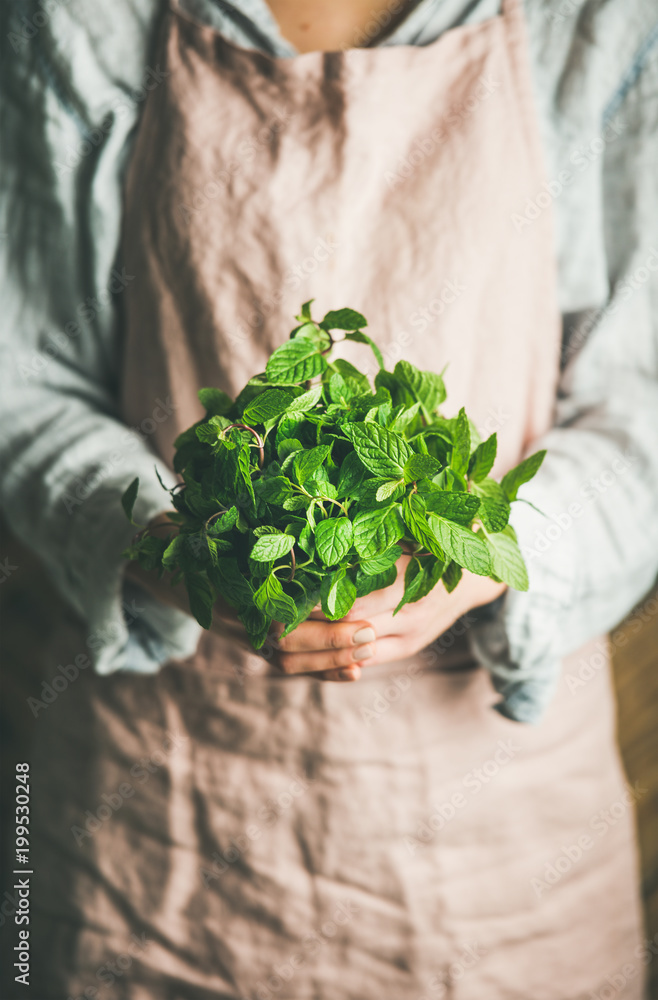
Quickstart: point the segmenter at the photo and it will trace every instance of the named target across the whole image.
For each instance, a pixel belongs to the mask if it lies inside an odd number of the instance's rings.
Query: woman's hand
[[[356,680],[360,672],[357,664],[368,661],[374,654],[373,642],[375,633],[368,621],[355,619],[353,615],[345,622],[329,622],[321,615],[322,620],[305,621],[289,636],[279,642],[278,637],[284,629],[284,625],[276,624],[262,651],[255,651],[249,641],[246,630],[231,607],[220,599],[214,605],[211,631],[234,642],[242,649],[262,656],[276,668],[286,674],[315,673],[327,680]],[[166,576],[159,578],[156,573],[144,570],[134,561],[126,567],[126,574],[158,599],[175,608],[191,614],[187,592],[183,583],[172,586]],[[178,529],[165,512],[153,519],[148,526],[150,534],[165,536]]]
[[[405,658],[419,652],[451,627],[467,611],[495,600],[506,590],[506,585],[465,571],[459,584],[450,595],[440,583],[425,597],[414,603],[407,604],[393,617],[393,612],[404,592],[404,575],[410,557],[405,555],[397,561],[397,580],[389,587],[357,600],[346,617],[338,622],[329,622],[319,608],[312,612],[309,620],[278,642],[283,654],[279,662],[286,673],[322,672],[323,680],[357,680],[363,666],[372,666]],[[354,643],[367,643],[355,648]],[[349,655],[353,661],[347,666]]]
[[[261,655],[286,675],[313,674],[324,680],[351,681],[360,678],[362,668],[405,658],[419,652],[451,627],[461,616],[474,607],[492,602],[506,590],[505,585],[464,571],[462,580],[450,595],[440,583],[428,595],[417,602],[405,605],[394,617],[393,612],[403,594],[405,572],[410,556],[404,555],[397,561],[397,577],[394,585],[357,600],[347,616],[340,621],[330,622],[319,608],[312,612],[311,617],[282,639],[284,626],[276,623]],[[169,582],[143,570],[136,563],[130,563],[126,573],[163,602],[190,613],[186,589],[182,583],[172,587]],[[219,599],[214,608],[212,631],[233,641],[243,649],[254,652],[245,630],[232,609]],[[163,513],[149,524],[149,531],[170,533],[174,526]]]

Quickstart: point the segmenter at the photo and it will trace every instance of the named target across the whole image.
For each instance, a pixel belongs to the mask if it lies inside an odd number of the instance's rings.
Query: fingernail
[[[367,646],[362,646],[353,652],[352,656],[353,660],[358,661],[368,659],[373,656],[374,651],[372,646],[366,645]]]
[[[360,668],[356,667],[352,667],[350,668],[343,668],[340,670],[338,675],[341,680],[348,681],[354,681],[359,678],[361,673]]]
[[[364,627],[356,631],[353,636],[353,644],[360,644],[373,642],[376,638],[376,633],[372,627]]]

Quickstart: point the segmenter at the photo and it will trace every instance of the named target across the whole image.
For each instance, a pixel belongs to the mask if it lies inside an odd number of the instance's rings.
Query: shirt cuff
[[[70,553],[70,572],[76,579],[77,609],[86,621],[88,629],[87,643],[96,672],[104,676],[121,669],[144,673],[154,673],[169,659],[186,658],[195,652],[202,629],[191,616],[159,601],[137,585],[125,579],[126,560],[121,554],[129,544],[137,529],[127,521],[120,504],[119,490],[109,498],[103,489],[87,499],[79,515],[88,519],[87,530],[80,532],[78,537],[87,539],[83,549]],[[167,507],[167,497],[153,474],[153,480],[142,478],[132,518],[138,523],[145,524]],[[159,461],[156,466],[165,485],[173,487],[177,478]],[[93,543],[94,558],[89,560],[89,547]]]
[[[562,633],[565,615],[571,607],[575,577],[575,557],[573,543],[566,532],[554,531],[549,534],[547,525],[555,524],[527,503],[518,500],[512,506],[510,521],[515,530],[528,569],[529,589],[523,593],[510,589],[493,603],[470,612],[476,619],[468,632],[471,651],[478,662],[489,671],[494,688],[502,700],[493,707],[502,715],[515,721],[535,724],[541,721],[554,694],[560,674],[563,651]]]

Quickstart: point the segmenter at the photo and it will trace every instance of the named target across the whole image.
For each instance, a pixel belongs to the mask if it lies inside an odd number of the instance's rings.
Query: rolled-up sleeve
[[[561,659],[591,639],[612,629],[650,589],[658,573],[658,171],[658,31],[647,35],[640,50],[644,61],[634,61],[609,109],[621,120],[620,133],[584,179],[601,197],[595,212],[563,221],[562,271],[569,274],[569,228],[580,223],[590,227],[591,264],[604,252],[609,293],[606,301],[564,316],[563,362],[554,427],[529,449],[547,448],[547,455],[537,476],[518,492],[524,502],[514,503],[511,518],[528,566],[530,587],[526,593],[510,592],[480,617],[471,631],[474,652],[491,673],[495,687],[502,696],[497,710],[513,719],[534,723],[542,717],[559,677]],[[556,214],[571,207],[556,201]]]
[[[180,612],[163,613],[145,594],[137,615],[128,609],[124,598],[122,553],[135,531],[121,510],[120,495],[137,475],[142,483],[134,517],[143,524],[169,504],[154,475],[154,465],[169,485],[175,480],[149,447],[149,427],[128,428],[120,419],[117,400],[118,372],[117,331],[123,290],[133,278],[115,263],[119,235],[122,167],[140,102],[140,94],[105,76],[74,13],[62,7],[35,38],[19,22],[7,22],[11,44],[3,82],[1,291],[0,434],[0,502],[15,535],[38,554],[64,597],[85,622],[87,644],[100,673],[139,663],[139,669],[157,669],[157,659],[127,657],[130,624],[148,635],[164,656],[192,653],[200,631],[194,620]],[[57,70],[64,52],[76,55],[67,62],[87,81],[79,89],[74,78]],[[147,46],[147,32],[130,4],[125,7],[133,12],[134,37]],[[139,69],[138,50],[125,56]],[[153,420],[168,419],[165,403]]]

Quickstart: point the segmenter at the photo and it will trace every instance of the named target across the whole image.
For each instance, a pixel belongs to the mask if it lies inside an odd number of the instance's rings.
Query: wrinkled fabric
[[[615,746],[613,700],[607,655],[593,643],[567,663],[545,720],[537,727],[520,726],[491,711],[492,693],[485,671],[475,668],[427,671],[427,661],[368,672],[359,684],[331,685],[308,678],[266,680],[229,670],[230,652],[208,636],[195,660],[168,664],[154,677],[119,671],[106,677],[86,673],[40,717],[32,764],[35,843],[41,873],[33,888],[31,929],[41,960],[34,967],[35,997],[58,1000],[96,987],[102,1000],[469,1000],[586,1000],[607,994],[612,979],[619,1000],[641,1000],[644,968],[632,814],[642,786],[626,789]],[[577,681],[583,662],[597,665],[584,684]]]
[[[131,279],[116,262],[122,177],[137,121],[149,91],[163,82],[152,46],[162,7],[160,0],[114,0],[111,10],[98,0],[75,0],[49,5],[46,18],[38,4],[22,1],[0,5],[8,56],[3,67],[3,134],[0,177],[2,316],[0,499],[13,531],[36,552],[83,623],[81,642],[101,673],[124,667],[154,672],[169,655],[191,654],[200,635],[195,623],[142,595],[134,614],[134,596],[124,589],[122,550],[133,534],[118,504],[121,493],[136,475],[142,483],[136,514],[143,523],[160,511],[163,495],[152,473],[151,427],[163,409],[129,434],[118,417],[117,387],[123,291]],[[510,592],[497,606],[497,625],[474,624],[470,633],[477,658],[489,669],[511,715],[529,722],[540,718],[553,690],[561,656],[616,624],[650,587],[658,569],[658,421],[657,283],[658,195],[655,178],[658,153],[658,29],[653,5],[640,0],[623,2],[528,0],[527,9],[533,81],[557,225],[558,293],[564,324],[563,376],[560,381],[554,426],[540,442],[550,450],[539,476],[522,491],[549,519],[518,503],[512,517],[529,565],[532,586],[527,594]],[[264,0],[186,0],[186,5],[236,43],[286,58],[296,52],[280,35]],[[498,10],[489,0],[423,0],[394,31],[380,46],[426,45],[457,24],[475,24]],[[543,187],[515,210],[525,230],[548,191]],[[574,502],[580,509],[569,530],[561,529]],[[157,465],[164,481],[173,481],[162,463]]]
[[[435,645],[406,660],[365,670],[359,684],[337,685],[273,674],[266,660],[238,652],[229,640],[205,633],[194,658],[168,662],[156,676],[86,674],[41,724],[38,775],[57,792],[44,791],[36,826],[49,875],[37,908],[36,932],[46,944],[44,1000],[59,986],[78,996],[119,953],[131,955],[126,974],[105,987],[105,996],[312,1000],[417,1000],[421,995],[466,1000],[581,1000],[630,962],[638,971],[617,994],[629,1000],[641,997],[640,924],[633,822],[634,793],[626,790],[614,739],[614,715],[606,643],[594,640],[565,662],[548,715],[537,727],[521,727],[491,710],[497,696],[469,652],[466,618]],[[285,62],[240,48],[174,10],[162,27],[163,61],[172,74],[147,105],[126,184],[124,256],[136,283],[127,291],[122,408],[127,423],[139,422],[163,392],[178,400],[175,419],[154,434],[160,458],[169,462],[175,434],[201,414],[195,391],[207,381],[235,393],[285,337],[288,316],[299,305],[296,265],[309,271],[305,289],[319,313],[348,303],[369,315],[371,333],[389,353],[402,341],[406,357],[437,370],[446,362],[451,412],[464,404],[480,426],[503,404],[498,472],[510,467],[552,420],[560,340],[551,213],[546,213],[530,233],[503,240],[511,204],[543,178],[539,137],[529,95],[521,8],[509,0],[504,15],[445,35],[431,47],[305,55]],[[419,162],[413,184],[389,184],[389,164],[400,148],[413,150],[454,106],[475,104],[465,121],[446,132],[431,170]],[[230,171],[230,198],[193,202],[209,171],[234,161],[261,124],[264,139]],[[403,339],[412,311],[435,303],[436,323]],[[76,744],[87,748],[74,785],[65,786]],[[573,683],[582,661],[598,664],[588,682]],[[344,344],[343,355],[368,365],[367,355]],[[257,337],[242,326],[250,315],[257,320]],[[482,80],[498,83],[485,100]]]

